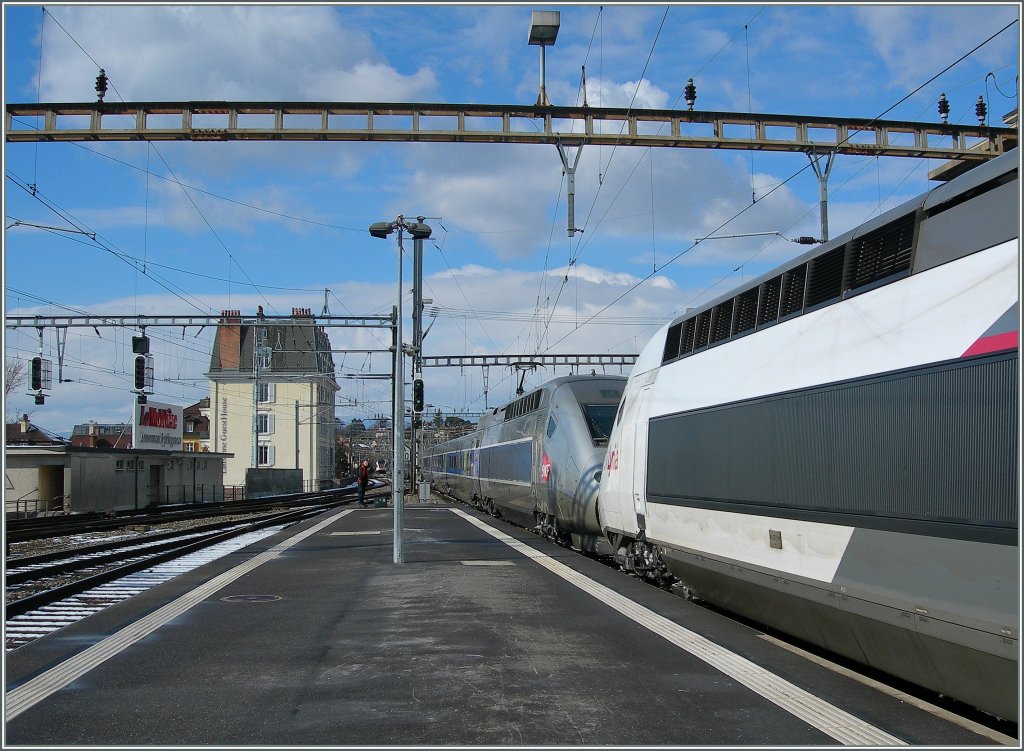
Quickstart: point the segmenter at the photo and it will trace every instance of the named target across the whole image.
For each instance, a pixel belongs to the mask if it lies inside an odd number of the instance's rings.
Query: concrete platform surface
[[[311,519],[16,650],[6,655],[6,745],[58,746],[179,745],[249,746],[450,745],[516,746],[669,745],[677,746],[994,745],[992,740],[780,648],[756,631],[468,508],[424,505],[405,508],[404,563],[392,563],[392,509],[345,509]]]

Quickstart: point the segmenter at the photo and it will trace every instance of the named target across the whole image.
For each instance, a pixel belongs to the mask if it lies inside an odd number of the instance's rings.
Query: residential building
[[[183,409],[183,450],[187,452],[210,452],[209,410],[210,401],[207,396],[198,402]]]
[[[305,489],[320,489],[334,485],[334,439],[336,382],[329,338],[308,308],[294,308],[286,326],[279,318],[264,318],[261,307],[256,316],[243,319],[239,310],[223,311],[216,335],[207,376],[210,383],[209,407],[200,410],[209,417],[210,451],[235,455],[225,463],[224,485],[244,485],[248,468],[301,469]]]
[[[75,425],[72,432],[71,445],[76,447],[128,449],[132,447],[133,428],[131,423],[103,424],[91,420],[87,423]]]
[[[27,414],[23,414],[17,422],[5,424],[5,445],[63,445],[67,442],[62,438],[46,431],[31,423]]]

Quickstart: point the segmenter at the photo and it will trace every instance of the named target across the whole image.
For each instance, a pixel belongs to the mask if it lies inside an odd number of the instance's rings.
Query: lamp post
[[[555,43],[560,23],[560,11],[533,11],[531,15],[531,23],[528,41],[528,45],[536,45],[540,47],[540,87],[536,106],[551,106],[546,93],[545,56],[545,47]]]
[[[394,452],[392,480],[393,484],[392,494],[394,513],[394,546],[393,563],[404,563],[403,534],[404,496],[405,487],[404,472],[404,379],[403,366],[404,356],[402,340],[403,252],[403,232],[408,231],[415,241],[430,237],[431,227],[418,222],[409,223],[400,214],[394,221],[373,223],[369,229],[371,236],[384,239],[394,231],[398,230],[398,263],[397,268],[398,298],[394,313],[394,348],[393,441]]]

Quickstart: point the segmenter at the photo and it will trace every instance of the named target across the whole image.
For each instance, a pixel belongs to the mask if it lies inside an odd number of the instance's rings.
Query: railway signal
[[[134,389],[140,393],[144,391],[148,388],[152,388],[153,382],[153,374],[152,355],[148,354],[140,354],[135,357],[134,366]]]
[[[30,371],[30,389],[35,392],[35,404],[40,405],[45,404],[45,396],[42,391],[52,388],[52,366],[51,361],[38,355],[31,360]]]
[[[424,382],[420,377],[413,380],[413,411],[420,414],[424,409]]]

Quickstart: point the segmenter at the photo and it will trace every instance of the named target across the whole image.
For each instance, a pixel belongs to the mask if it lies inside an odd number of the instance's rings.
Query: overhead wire
[[[886,114],[921,90],[926,86],[951,69],[1017,23],[1016,19],[1014,20],[953,62],[878,115],[868,121],[868,125],[882,118]],[[615,304],[654,276],[653,272],[640,280],[588,319],[585,324]],[[767,197],[805,171],[811,166],[808,164],[770,190],[762,199]],[[712,236],[748,210],[754,204],[743,208],[708,234]],[[669,265],[696,247],[696,242],[679,253],[661,268]],[[572,331],[567,334],[557,341],[553,346],[557,345],[576,332]],[[837,147],[843,145],[852,136],[847,136],[844,140],[837,144]],[[913,171],[910,172],[900,184],[906,181]],[[711,287],[718,285],[721,280]]]

